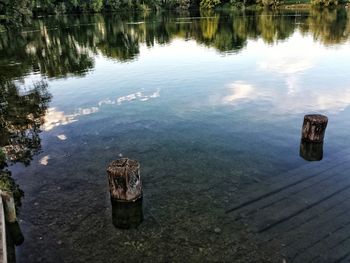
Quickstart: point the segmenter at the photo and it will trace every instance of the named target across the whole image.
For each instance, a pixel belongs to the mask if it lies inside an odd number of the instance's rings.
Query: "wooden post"
[[[0,262],[5,263],[9,262],[8,261],[7,243],[7,239],[6,234],[7,233],[6,228],[6,226],[5,217],[4,212],[5,214],[3,201],[0,195],[0,242]],[[2,193],[1,190],[0,193]]]
[[[305,141],[301,141],[300,148],[300,156],[304,159],[308,161],[321,161],[323,158],[323,142],[319,143],[309,142]]]
[[[11,223],[15,223],[17,219],[16,214],[15,202],[14,201],[13,194],[9,192],[3,191],[2,190],[1,194],[3,201],[4,205],[4,209],[6,222]]]
[[[140,225],[143,220],[142,197],[133,202],[127,202],[113,201],[112,199],[112,219],[113,225],[117,228],[126,229],[135,228]]]
[[[142,196],[142,187],[140,173],[140,165],[137,161],[126,158],[122,158],[111,162],[107,168],[107,170],[109,181],[109,187],[111,199],[117,201],[122,201],[131,202],[136,200]]]
[[[326,128],[327,127],[328,119],[327,117],[323,115],[314,114],[312,115],[305,115],[302,130],[302,139],[303,141],[314,142],[323,142]]]

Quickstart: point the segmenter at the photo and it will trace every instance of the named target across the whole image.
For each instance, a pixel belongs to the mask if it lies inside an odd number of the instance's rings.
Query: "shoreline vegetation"
[[[0,0],[0,32],[11,27],[17,27],[22,26],[30,21],[30,18],[52,15],[67,14],[100,13],[105,13],[134,11],[147,12],[151,11],[170,10],[177,12],[186,11],[196,9],[217,9],[221,10],[238,9],[244,10],[271,9],[298,9],[321,8],[335,8],[340,5],[348,7],[350,0]]]

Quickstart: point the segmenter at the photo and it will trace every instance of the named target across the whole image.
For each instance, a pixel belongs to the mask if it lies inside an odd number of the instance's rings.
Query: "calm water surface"
[[[242,198],[237,191],[257,182],[263,186],[265,179],[308,163],[299,156],[301,123],[305,113],[325,113],[330,119],[325,141],[323,162],[349,146],[350,62],[350,13],[344,9],[319,11],[251,12],[199,12],[179,14],[164,13],[53,17],[34,21],[33,26],[20,32],[2,33],[0,37],[0,72],[4,80],[14,82],[20,89],[18,94],[24,94],[40,80],[45,87],[35,99],[40,101],[41,96],[52,96],[39,111],[36,103],[22,117],[27,119],[31,111],[38,113],[36,125],[42,125],[41,142],[29,153],[30,165],[26,167],[19,163],[11,167],[14,176],[25,194],[19,217],[25,241],[17,250],[17,261],[22,262],[92,262],[175,261],[179,262],[213,260],[246,262],[267,259],[278,260],[277,249],[258,249],[254,237],[224,213]],[[145,221],[136,229],[122,230],[114,228],[105,169],[109,162],[122,156],[140,161],[144,188],[143,208]],[[32,132],[40,134],[35,125],[29,125],[15,133],[25,137]],[[20,122],[18,115],[4,117]],[[10,100],[6,103],[15,103],[16,99]],[[321,162],[313,162],[315,168]]]

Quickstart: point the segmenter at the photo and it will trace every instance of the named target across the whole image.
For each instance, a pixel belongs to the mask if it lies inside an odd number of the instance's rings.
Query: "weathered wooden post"
[[[323,158],[323,142],[317,143],[310,142],[306,141],[301,141],[300,146],[300,156],[304,159],[308,161],[321,161]]]
[[[322,160],[323,156],[323,144],[325,133],[326,128],[328,123],[328,119],[326,116],[318,114],[312,114],[310,115],[305,115],[302,130],[302,137],[300,147],[300,156],[308,161],[318,161]]]
[[[11,192],[3,191],[2,190],[1,195],[4,205],[4,209],[6,222],[11,223],[15,223],[17,220],[16,212],[15,203],[13,196],[13,195]]]
[[[6,223],[4,221],[3,231],[7,232],[6,233],[6,252],[7,262],[15,262],[15,246],[22,244],[24,242],[24,238],[18,223],[17,221],[15,201],[12,192],[4,191],[0,191],[1,199],[2,199],[4,215]]]
[[[310,115],[305,115],[302,130],[302,141],[315,142],[323,142],[326,128],[328,123],[328,119],[326,116],[317,114],[312,114]]]
[[[126,158],[122,158],[111,162],[107,168],[107,172],[109,181],[109,188],[112,206],[112,216],[113,224],[118,228],[123,228],[125,229],[137,227],[143,220],[142,199],[142,186],[140,172],[140,165],[137,161]]]
[[[142,196],[142,187],[140,173],[140,165],[137,161],[126,158],[122,158],[111,162],[108,167],[107,171],[109,179],[109,187],[110,191],[111,199],[115,201],[134,201]]]

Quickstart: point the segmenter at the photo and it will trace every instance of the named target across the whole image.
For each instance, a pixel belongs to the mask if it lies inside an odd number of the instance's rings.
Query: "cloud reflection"
[[[44,130],[47,131],[51,130],[55,127],[68,124],[76,121],[74,117],[74,115],[65,115],[63,111],[57,111],[56,108],[49,108],[45,116],[45,121],[43,127]]]
[[[66,135],[62,134],[61,134],[57,136],[57,138],[63,141],[67,139]]]
[[[223,103],[232,103],[238,100],[251,99],[254,97],[254,89],[253,85],[246,83],[242,81],[237,81],[229,85],[230,94],[226,96],[222,99]]]
[[[269,72],[280,75],[285,78],[285,82],[288,89],[288,94],[292,94],[296,92],[300,89],[300,75],[316,66],[317,59],[323,52],[322,48],[311,41],[304,43],[303,49],[295,48],[300,42],[303,36],[297,33],[290,38],[288,42],[281,43],[265,50],[264,51],[264,60],[256,62],[258,70]]]
[[[261,82],[259,78],[245,81],[237,80],[230,84],[226,90],[227,94],[223,95],[221,103],[226,104],[228,103],[237,104],[241,102],[255,102],[263,103],[264,107],[276,113],[284,114],[293,113],[301,113],[319,111],[331,113],[336,113],[345,109],[350,105],[350,92],[349,85],[344,81],[333,81],[334,76],[325,77],[315,73],[320,66],[319,61],[325,61],[329,58],[334,58],[334,49],[325,49],[324,46],[314,42],[311,38],[307,41],[303,40],[303,49],[296,48],[305,37],[299,33],[295,33],[287,42],[282,42],[270,47],[262,46],[254,42],[251,47],[257,52],[256,56],[258,60],[256,63],[258,73],[261,74],[266,81]],[[279,79],[283,80],[285,85],[277,84]],[[348,49],[344,48],[343,54],[349,54]],[[324,83],[319,81],[320,78],[325,79]],[[311,80],[313,75],[316,81]]]
[[[84,108],[80,108],[73,114],[66,115],[63,111],[59,111],[55,108],[49,108],[46,113],[43,128],[45,131],[49,131],[56,127],[69,124],[78,121],[78,116],[89,115],[95,113],[99,111],[102,105],[112,105],[116,104],[119,105],[132,101],[136,100],[144,102],[154,98],[160,97],[160,90],[158,90],[153,93],[149,95],[146,95],[142,92],[138,92],[116,98],[114,101],[108,98],[104,99],[99,102],[97,107]],[[65,135],[60,135],[58,137],[61,141],[66,139]]]
[[[120,105],[126,102],[135,101],[133,100],[143,101],[147,101],[154,98],[160,97],[160,90],[158,89],[157,91],[149,95],[142,94],[144,93],[142,92],[138,92],[123,96],[119,97],[114,100],[112,100],[109,98],[101,100],[98,104],[100,106],[102,106],[104,104],[108,105],[112,105],[115,104]]]
[[[345,110],[350,104],[350,89],[345,86],[335,89],[321,89],[307,88],[296,90],[291,94],[289,89],[282,89],[256,86],[251,83],[240,81],[236,81],[228,86],[227,91],[228,94],[223,96],[221,100],[221,104],[232,104],[236,105],[240,103],[252,102],[265,102],[264,107],[275,113],[283,114],[294,113],[301,113],[318,111],[322,111],[330,113],[336,113]],[[265,105],[269,103],[269,107]]]
[[[40,159],[39,163],[42,165],[47,166],[48,164],[48,160],[49,162],[50,157],[51,156],[48,155],[44,156],[44,157]]]
[[[292,55],[287,56],[283,57],[269,59],[265,61],[258,63],[258,65],[261,69],[270,71],[282,74],[293,74],[307,70],[313,67],[314,63],[313,62],[310,58],[298,58]]]
[[[93,113],[99,112],[99,108],[95,107],[90,107],[92,108],[79,108],[76,113],[68,115],[66,115],[63,111],[59,111],[55,108],[49,108],[45,116],[45,121],[43,127],[44,130],[47,131],[51,130],[56,127],[69,124],[77,121],[77,117],[84,115],[89,115]]]

